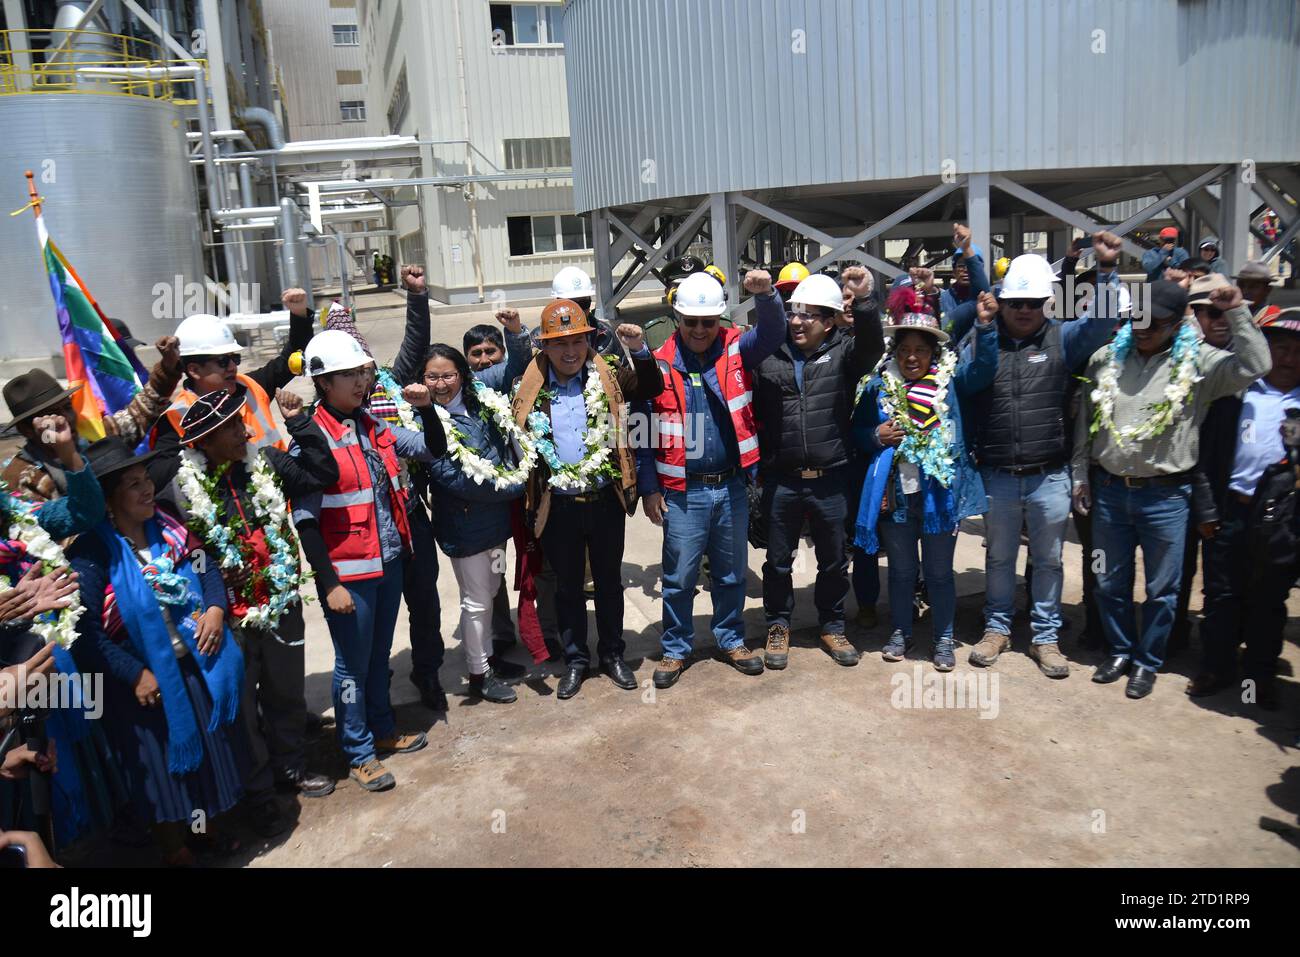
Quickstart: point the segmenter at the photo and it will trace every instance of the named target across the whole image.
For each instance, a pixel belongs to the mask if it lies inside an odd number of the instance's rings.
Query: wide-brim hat
[[[1261,281],[1271,283],[1274,277],[1268,265],[1262,261],[1252,260],[1246,262],[1232,278],[1238,281],[1244,280],[1249,281]]]
[[[1193,281],[1188,294],[1188,306],[1212,305],[1210,297],[1215,290],[1228,288],[1232,285],[1226,277],[1216,272],[1210,272],[1205,276]]]
[[[198,399],[190,406],[182,420],[182,442],[187,445],[192,445],[217,430],[233,417],[239,414],[247,403],[247,389],[241,385],[233,392],[222,389],[208,393]]]
[[[883,327],[884,335],[896,338],[901,332],[910,331],[917,331],[931,335],[941,344],[948,342],[949,338],[948,334],[941,329],[937,317],[924,313],[907,313],[896,322]]]
[[[20,423],[60,404],[69,397],[80,391],[81,385],[65,389],[53,376],[41,369],[34,369],[9,381],[3,388],[3,396],[13,419],[1,427],[0,431],[8,431]]]
[[[134,466],[148,463],[161,454],[154,450],[142,455],[135,455],[133,449],[123,440],[116,436],[108,436],[93,443],[86,449],[85,456],[92,471],[102,484],[108,476]]]

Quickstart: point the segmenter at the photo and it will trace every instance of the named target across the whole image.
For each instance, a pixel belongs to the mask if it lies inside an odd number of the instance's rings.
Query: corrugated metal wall
[[[337,82],[337,70],[360,71],[364,70],[363,46],[333,46],[333,24],[357,24],[356,8],[334,7],[326,0],[276,0],[264,6],[267,27],[271,32],[275,55],[283,85],[290,124],[289,139],[304,140],[367,135],[369,122],[342,122],[339,103],[343,100],[364,100],[366,91],[364,84],[340,86]]]
[[[1233,162],[1249,157],[1259,162],[1295,161],[1300,155],[1300,5],[1291,0],[645,0],[567,0],[564,15],[577,206],[581,210],[718,191],[939,176],[950,162],[955,173]]]

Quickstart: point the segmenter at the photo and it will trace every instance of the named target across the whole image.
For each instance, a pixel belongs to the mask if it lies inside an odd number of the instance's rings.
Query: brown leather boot
[[[723,651],[730,664],[743,674],[752,675],[760,675],[763,670],[763,663],[762,656],[756,651],[752,651],[742,644],[734,648]]]
[[[393,738],[376,738],[374,742],[376,751],[384,753],[407,753],[417,751],[427,746],[427,736],[422,732],[395,732]]]
[[[1060,653],[1058,643],[1031,644],[1030,657],[1036,661],[1043,674],[1052,678],[1064,678],[1069,676],[1070,671],[1067,659]]]
[[[680,659],[663,656],[653,673],[653,683],[656,688],[665,689],[673,685],[680,678],[684,668],[685,662]]]
[[[369,791],[387,790],[395,786],[395,780],[378,759],[373,759],[363,765],[352,767],[350,771],[350,776],[359,783],[361,787]]]
[[[766,667],[775,670],[781,670],[787,667],[789,646],[789,628],[778,623],[769,627],[764,657],[764,663]]]
[[[852,666],[859,663],[859,654],[852,644],[847,640],[843,634],[826,633],[821,635],[821,642],[836,663],[845,666]]]
[[[969,662],[973,665],[985,667],[992,665],[1003,651],[1010,645],[1010,636],[990,629],[985,631],[982,638],[972,649],[969,655]]]

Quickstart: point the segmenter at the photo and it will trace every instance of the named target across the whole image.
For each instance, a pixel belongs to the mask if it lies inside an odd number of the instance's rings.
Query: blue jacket
[[[447,454],[427,466],[431,483],[440,493],[432,496],[433,526],[437,543],[450,558],[467,557],[501,545],[511,537],[511,501],[523,495],[525,486],[521,483],[497,490],[490,481],[478,485],[464,473],[460,464]],[[475,414],[451,413],[453,427],[464,436],[462,443],[495,464],[511,461],[506,441],[494,427]]]
[[[925,500],[924,533],[931,534],[954,531],[962,519],[986,512],[987,496],[979,473],[965,444],[961,414],[962,398],[989,387],[996,373],[998,358],[996,323],[976,326],[976,332],[964,349],[954,372],[947,399],[953,434],[954,479],[947,490],[929,475],[922,474],[922,494]],[[894,508],[890,515],[892,521],[902,523],[907,520],[907,500],[902,491],[901,481],[893,467],[896,448],[881,446],[875,429],[887,419],[879,400],[884,381],[878,372],[868,382],[854,413],[852,428],[855,441],[864,451],[867,467],[856,524],[854,544],[870,554],[879,551],[877,524],[889,480],[893,480]]]
[[[1160,247],[1148,250],[1142,255],[1141,266],[1146,271],[1148,280],[1153,282],[1162,278],[1165,269],[1170,267],[1177,268],[1189,259],[1188,251],[1180,246],[1175,246],[1171,252],[1167,253]]]

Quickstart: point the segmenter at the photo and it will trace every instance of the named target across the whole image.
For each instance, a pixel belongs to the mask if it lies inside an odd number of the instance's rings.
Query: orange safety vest
[[[663,374],[666,388],[651,402],[657,427],[656,469],[661,486],[669,490],[685,491],[686,487],[686,456],[684,426],[687,399],[684,379],[674,364],[677,354],[677,335],[672,335],[654,354]],[[722,353],[715,364],[717,380],[731,417],[738,444],[741,468],[746,469],[757,463],[760,456],[756,422],[752,402],[752,377],[743,364],[739,347],[742,329],[722,328],[719,333],[723,346]],[[706,409],[699,414],[709,414]]]
[[[240,414],[253,437],[250,441],[255,449],[269,446],[285,451],[289,450],[287,442],[275,426],[270,403],[270,398],[265,391],[256,381],[238,373],[235,379],[247,389],[247,400]],[[191,390],[182,388],[165,414],[179,436],[184,436],[184,430],[181,423],[187,411],[200,396]],[[156,428],[151,438],[151,447],[156,445]]]
[[[336,573],[342,582],[378,578],[384,573],[374,489],[362,446],[350,419],[342,423],[325,410],[321,403],[312,416],[324,433],[339,468],[339,481],[323,491],[320,521],[320,528]],[[394,432],[384,422],[362,411],[361,420],[366,426],[369,445],[379,453],[389,477],[391,512],[406,550],[411,550],[411,534],[406,511],[408,493],[401,480],[401,464],[396,453]]]

